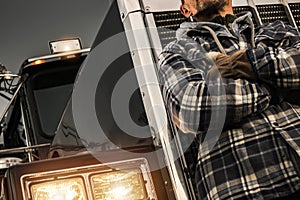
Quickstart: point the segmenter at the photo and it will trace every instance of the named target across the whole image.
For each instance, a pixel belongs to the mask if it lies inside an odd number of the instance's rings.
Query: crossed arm
[[[206,80],[206,72],[215,64],[207,57],[205,52],[198,43],[192,40],[185,39],[172,43],[166,47],[160,57],[160,62],[159,77],[167,107],[170,112],[174,122],[183,132],[198,133],[207,130],[211,122],[212,113],[215,111],[225,112],[226,114],[224,127],[233,123],[237,123],[253,113],[260,112],[268,107],[270,100],[269,92],[263,87],[259,86],[259,84],[242,79],[226,79]]]
[[[228,56],[229,60],[234,60],[234,62],[229,64],[231,66],[220,68],[222,77],[231,78],[244,78],[249,79],[249,72],[252,70],[256,75],[255,78],[251,75],[255,80],[269,85],[275,88],[296,89],[300,89],[300,36],[294,27],[285,24],[281,21],[277,21],[266,26],[260,28],[255,38],[255,48],[242,51],[237,52],[230,56]],[[236,73],[228,73],[230,67]],[[247,68],[246,63],[249,63],[250,70]],[[247,55],[244,57],[242,52]],[[215,62],[218,66],[218,61]]]
[[[300,89],[300,37],[298,32],[294,28],[279,21],[261,28],[256,36],[256,47],[252,49],[231,55],[230,62],[223,55],[221,61],[212,62],[207,56],[206,52],[200,44],[191,39],[186,38],[170,44],[162,53],[160,57],[160,63],[159,78],[162,86],[166,104],[177,126],[183,131],[197,133],[202,131],[206,131],[210,123],[212,113],[216,110],[222,110],[226,111],[225,125],[239,122],[249,116],[262,111],[268,107],[270,103],[271,95],[264,85],[271,87],[285,89]],[[222,78],[216,76],[212,79],[208,79],[207,72],[211,72],[217,65],[218,69],[216,73],[220,73]],[[285,91],[285,98],[290,100],[291,93]]]

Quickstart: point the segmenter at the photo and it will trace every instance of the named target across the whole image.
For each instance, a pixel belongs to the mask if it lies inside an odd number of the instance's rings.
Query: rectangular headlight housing
[[[128,200],[157,199],[148,164],[145,158],[140,158],[138,159],[134,159],[110,163],[86,166],[75,168],[65,169],[34,174],[26,174],[21,177],[23,199],[28,200],[51,200],[55,199],[64,200],[87,200],[91,199],[96,200]]]

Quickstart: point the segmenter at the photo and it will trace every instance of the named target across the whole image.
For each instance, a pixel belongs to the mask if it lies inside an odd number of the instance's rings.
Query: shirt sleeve
[[[256,83],[252,83],[245,80],[239,79],[235,80],[231,79],[217,79],[213,81],[209,81],[205,80],[207,70],[215,64],[206,56],[204,49],[196,42],[181,40],[170,44],[166,47],[160,56],[160,65],[158,74],[164,98],[168,109],[174,122],[183,132],[198,133],[205,131],[217,120],[225,119],[223,126],[225,126],[240,122],[244,118],[257,112],[261,112],[268,107],[270,101],[270,97],[268,92],[265,88],[261,87]]]
[[[257,47],[253,49],[247,51],[248,56],[253,67],[256,72],[259,79],[264,82],[275,87],[282,88],[300,88],[300,37],[298,32],[291,26],[287,25],[280,21],[276,21],[276,22],[269,25],[261,28],[257,35],[256,40]]]

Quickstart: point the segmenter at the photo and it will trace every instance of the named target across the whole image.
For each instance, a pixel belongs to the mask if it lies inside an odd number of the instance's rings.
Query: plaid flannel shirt
[[[196,177],[199,199],[270,199],[288,195],[300,189],[299,169],[300,141],[300,106],[283,101],[275,104],[270,103],[271,95],[267,85],[271,85],[277,88],[300,88],[300,37],[295,29],[278,21],[254,30],[250,12],[237,18],[232,25],[233,34],[223,25],[207,22],[184,22],[177,31],[177,40],[166,46],[160,56],[159,76],[166,105],[174,122],[181,131],[200,135],[200,141],[196,173]],[[206,80],[206,73],[215,64],[207,57],[207,52],[220,50],[210,31],[203,26],[209,27],[215,33],[227,54],[231,54],[237,50],[247,48],[247,52],[254,68],[259,76],[259,81],[253,82],[241,79],[228,79]],[[215,133],[218,137],[213,146],[209,146],[209,142],[205,143],[205,138]]]

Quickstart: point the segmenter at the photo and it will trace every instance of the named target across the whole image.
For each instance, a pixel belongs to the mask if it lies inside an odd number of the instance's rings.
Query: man
[[[250,12],[237,17],[233,15],[231,0],[184,0],[180,8],[183,15],[193,21],[183,23],[177,32],[177,40],[166,46],[160,57],[159,77],[167,107],[175,124],[182,132],[198,134],[201,138],[196,171],[196,179],[199,199],[300,199],[300,115],[300,107],[287,101],[283,93],[273,92],[278,90],[300,89],[300,37],[295,29],[279,21],[259,28],[255,32]],[[222,129],[217,141],[211,148],[205,142],[205,137],[214,132],[209,129],[218,130],[218,124],[211,121],[222,121],[222,117],[213,113],[225,113]]]

